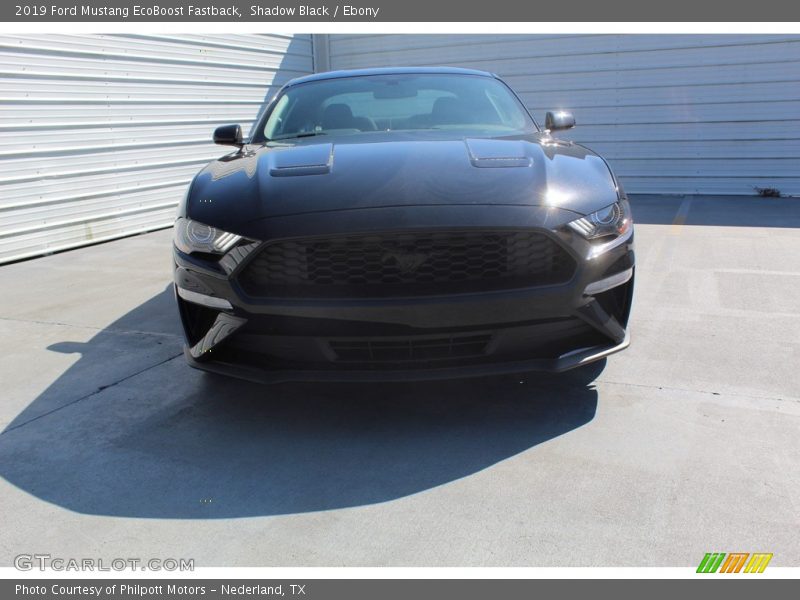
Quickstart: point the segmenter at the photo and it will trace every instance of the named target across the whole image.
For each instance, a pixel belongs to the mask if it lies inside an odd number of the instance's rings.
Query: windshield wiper
[[[311,131],[309,132],[303,132],[276,137],[270,139],[267,141],[278,141],[280,140],[291,139],[309,137],[324,135],[328,134],[324,132]]]

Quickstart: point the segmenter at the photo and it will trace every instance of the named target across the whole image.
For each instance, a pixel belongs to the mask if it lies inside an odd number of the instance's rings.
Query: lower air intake
[[[467,336],[452,336],[436,338],[423,338],[355,340],[333,340],[328,343],[335,354],[337,362],[355,362],[364,363],[425,361],[477,357],[485,353],[487,345],[491,339],[491,335],[471,335]]]

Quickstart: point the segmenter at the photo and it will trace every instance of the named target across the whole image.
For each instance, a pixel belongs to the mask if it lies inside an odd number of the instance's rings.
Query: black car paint
[[[616,184],[605,162],[583,146],[554,140],[545,134],[535,134],[514,139],[453,139],[440,132],[370,132],[333,139],[321,136],[246,148],[206,167],[195,179],[184,214],[190,218],[247,236],[264,239],[261,220],[288,215],[397,206],[405,207],[439,205],[499,205],[546,206],[584,215],[617,201]]]
[[[261,381],[297,380],[434,378],[539,369],[560,370],[582,364],[579,359],[491,360],[479,365],[400,368],[387,371],[373,368],[339,370],[333,365],[314,364],[313,368],[244,367],[229,359],[219,360],[213,351],[224,347],[225,338],[255,328],[269,346],[274,339],[290,348],[295,326],[303,330],[297,337],[309,338],[306,326],[318,322],[320,335],[338,335],[351,324],[373,325],[377,335],[410,335],[481,328],[508,335],[516,327],[572,317],[591,324],[615,351],[627,345],[626,329],[633,281],[627,283],[625,307],[620,315],[609,315],[596,300],[582,293],[588,283],[634,266],[633,238],[596,259],[586,260],[591,244],[562,226],[625,197],[624,192],[605,161],[584,146],[555,139],[547,131],[500,138],[463,137],[444,131],[370,132],[344,136],[318,136],[248,145],[210,164],[195,177],[178,214],[251,239],[218,261],[174,251],[176,283],[231,302],[234,311],[220,312],[208,333],[199,340],[189,335],[184,300],[178,299],[188,334],[187,357],[192,365]],[[579,264],[572,279],[566,284],[533,288],[430,297],[318,299],[248,298],[235,277],[266,241],[361,232],[443,228],[453,229],[483,227],[538,230],[558,241]],[[304,340],[291,351],[303,355]],[[535,336],[539,329],[524,330]]]

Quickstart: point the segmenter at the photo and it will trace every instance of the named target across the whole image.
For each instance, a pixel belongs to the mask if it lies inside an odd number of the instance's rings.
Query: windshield
[[[268,119],[253,141],[273,140],[318,135],[349,135],[365,132],[431,129],[450,130],[471,135],[506,135],[534,131],[536,126],[518,100],[503,83],[491,77],[447,74],[395,74],[341,78],[315,81],[288,88],[277,101]]]

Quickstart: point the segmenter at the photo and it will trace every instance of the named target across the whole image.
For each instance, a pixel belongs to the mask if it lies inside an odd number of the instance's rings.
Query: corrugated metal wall
[[[207,161],[225,152],[210,142],[214,126],[239,121],[246,132],[266,99],[290,78],[313,72],[311,36],[245,35],[0,35],[0,263],[170,225],[174,217],[174,210],[193,174]]]
[[[566,108],[574,111],[579,127],[563,136],[586,144],[607,157],[629,191],[663,193],[753,194],[753,186],[777,188],[787,194],[800,194],[800,36],[752,35],[555,35],[517,36],[501,35],[467,36],[449,35],[359,36],[331,35],[326,42],[331,69],[405,65],[447,65],[471,67],[498,73],[517,91],[540,123],[547,109]]]
[[[315,55],[321,70],[393,65],[459,65],[497,72],[515,88],[539,121],[547,109],[568,108],[575,112],[579,126],[568,135],[606,155],[631,192],[753,194],[753,186],[774,187],[787,194],[800,194],[800,36],[752,35],[539,35],[523,36],[493,35],[313,36],[250,35],[0,35],[0,263],[169,225],[187,182],[205,162],[225,152],[209,142],[214,126],[239,121],[247,130],[265,101],[288,79],[313,71]]]

